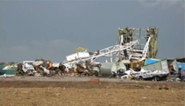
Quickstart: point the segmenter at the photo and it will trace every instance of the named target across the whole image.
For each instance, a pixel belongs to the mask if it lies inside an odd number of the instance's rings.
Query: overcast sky
[[[184,14],[185,4],[184,0],[155,0],[151,1],[141,0],[129,0],[123,1],[119,0],[105,1],[58,1],[42,0],[34,1],[30,0],[20,1],[12,1],[0,0],[0,62],[7,62],[14,61],[19,62],[25,60],[34,60],[37,58],[42,58],[56,62],[61,62],[65,60],[65,56],[70,54],[74,52],[76,48],[80,46],[85,48],[93,52],[100,49],[116,44],[118,27],[125,27],[146,28],[150,26],[159,28],[158,45],[158,58],[162,59],[165,58],[171,58],[182,57],[185,55],[184,30]]]

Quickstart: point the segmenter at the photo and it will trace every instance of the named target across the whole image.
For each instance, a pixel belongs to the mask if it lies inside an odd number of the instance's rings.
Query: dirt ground
[[[185,94],[184,89],[184,83],[160,82],[103,82],[68,82],[36,81],[0,81],[0,106],[184,106],[184,98]]]

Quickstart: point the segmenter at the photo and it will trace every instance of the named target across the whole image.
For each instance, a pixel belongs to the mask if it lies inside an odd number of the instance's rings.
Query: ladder
[[[101,50],[100,50],[98,55],[94,54],[90,59],[91,59],[91,62],[93,62],[98,58],[104,56],[108,56],[112,58],[112,55],[117,53],[117,52],[125,50],[130,49],[132,50],[134,46],[138,43],[138,40],[134,40],[136,41],[132,41],[123,45],[116,45],[105,48]]]
[[[131,59],[135,59],[141,61],[146,59],[147,58],[147,54],[149,50],[149,45],[151,38],[152,37],[149,37],[147,43],[145,45],[143,50],[132,50],[135,51],[139,51],[143,53],[139,54],[141,53],[131,53],[129,57],[129,61]]]

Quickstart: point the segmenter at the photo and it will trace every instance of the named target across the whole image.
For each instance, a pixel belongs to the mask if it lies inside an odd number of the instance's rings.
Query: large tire
[[[154,79],[155,81],[159,81],[161,79],[157,76],[155,76]]]
[[[143,79],[141,75],[139,78],[140,81],[143,81]]]

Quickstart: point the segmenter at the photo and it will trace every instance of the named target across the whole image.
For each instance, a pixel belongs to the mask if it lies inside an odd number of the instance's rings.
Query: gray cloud
[[[70,54],[74,52],[76,47],[79,45],[69,40],[63,39],[54,39],[49,41],[43,40],[33,40],[27,43],[30,43],[30,45],[25,45],[27,44],[21,45],[15,45],[9,48],[8,50],[4,51],[4,55],[5,54],[9,55],[9,58],[4,59],[4,61],[15,61],[32,60],[36,60],[34,59],[43,57],[41,58],[47,59],[52,61],[61,62],[65,59],[65,56]]]
[[[10,51],[16,53],[20,53],[25,52],[30,50],[28,46],[24,45],[16,45],[18,46],[14,46],[10,48]]]
[[[1,42],[0,47],[0,61],[15,61],[32,60],[38,58],[43,58],[48,59],[52,61],[60,62],[64,60],[66,55],[73,53],[76,47],[82,46],[93,52],[100,49],[116,44],[117,34],[117,27],[127,27],[146,28],[149,26],[153,27],[154,26],[159,27],[159,38],[158,42],[159,52],[159,58],[163,58],[168,57],[172,58],[176,57],[180,57],[184,55],[184,52],[181,52],[184,47],[184,39],[181,38],[184,37],[184,12],[181,7],[184,3],[179,0],[177,1],[164,1],[160,0],[154,1],[142,1],[144,0],[136,1],[123,1],[115,0],[117,1],[101,2],[103,1],[89,2],[61,2],[59,1],[43,2],[34,1],[30,2],[1,2],[1,8],[0,17],[1,25],[0,38]]]
[[[182,5],[180,7],[184,8],[184,1],[182,0],[136,0],[139,2],[143,5],[148,7],[152,7],[161,6],[165,8],[166,7],[172,6],[177,4]]]

